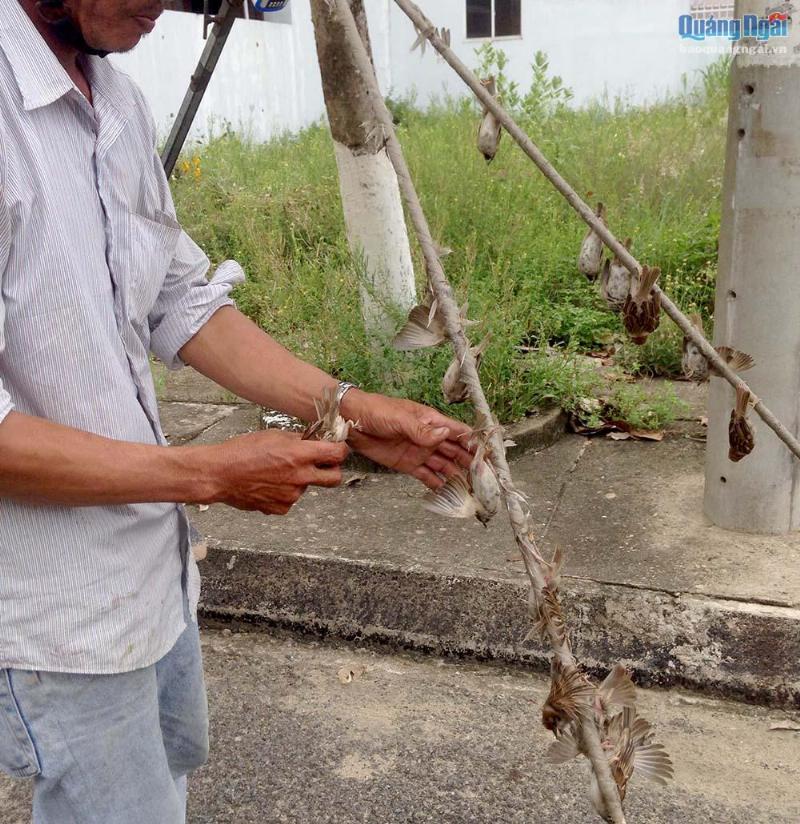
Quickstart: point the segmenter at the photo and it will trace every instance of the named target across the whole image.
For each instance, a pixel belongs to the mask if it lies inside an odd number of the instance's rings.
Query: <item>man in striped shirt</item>
[[[0,0],[0,769],[17,777],[34,777],[34,820],[39,824],[175,824],[184,820],[186,776],[207,758],[207,720],[196,618],[198,573],[188,548],[187,523],[180,503],[218,503],[275,515],[285,514],[310,485],[337,486],[346,445],[302,441],[286,433],[260,432],[211,447],[166,448],[148,362],[151,351],[173,369],[188,364],[240,396],[305,419],[314,418],[313,400],[332,388],[342,395],[342,412],[363,426],[350,442],[353,448],[434,488],[471,458],[462,445],[467,428],[423,406],[352,389],[291,355],[235,309],[228,292],[244,275],[236,262],[224,261],[208,280],[209,260],[180,228],[157,153],[152,118],[139,90],[103,58],[107,53],[129,49],[154,28],[162,7],[158,0]]]

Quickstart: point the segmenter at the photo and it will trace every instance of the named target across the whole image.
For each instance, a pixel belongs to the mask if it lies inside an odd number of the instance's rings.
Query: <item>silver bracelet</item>
[[[340,405],[345,395],[352,389],[358,389],[357,385],[349,382],[340,381],[337,388],[335,399],[337,409]]]

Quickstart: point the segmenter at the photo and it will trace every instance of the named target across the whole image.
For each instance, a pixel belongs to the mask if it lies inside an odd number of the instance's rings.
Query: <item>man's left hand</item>
[[[396,399],[352,389],[343,398],[340,410],[343,417],[359,423],[360,431],[352,431],[348,442],[353,449],[374,461],[394,470],[413,476],[432,489],[437,489],[444,484],[442,477],[450,477],[469,465],[473,457],[467,445],[473,430],[466,424],[453,420],[430,408],[407,400]]]

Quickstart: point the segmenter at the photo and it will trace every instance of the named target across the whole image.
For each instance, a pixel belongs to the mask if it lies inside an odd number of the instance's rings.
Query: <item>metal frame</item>
[[[167,177],[171,176],[190,129],[229,35],[243,0],[223,0],[218,16],[208,15],[208,0],[204,0],[204,37],[206,36],[209,22],[213,22],[213,26],[207,38],[207,42],[191,80],[162,154],[162,161]]]

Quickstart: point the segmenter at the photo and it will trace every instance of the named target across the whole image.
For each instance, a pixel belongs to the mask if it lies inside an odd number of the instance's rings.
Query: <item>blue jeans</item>
[[[208,717],[197,623],[190,623],[167,655],[149,668],[113,675],[76,675],[0,668],[0,770],[18,778],[34,778],[33,824],[185,824],[187,775],[205,763],[208,755]]]

